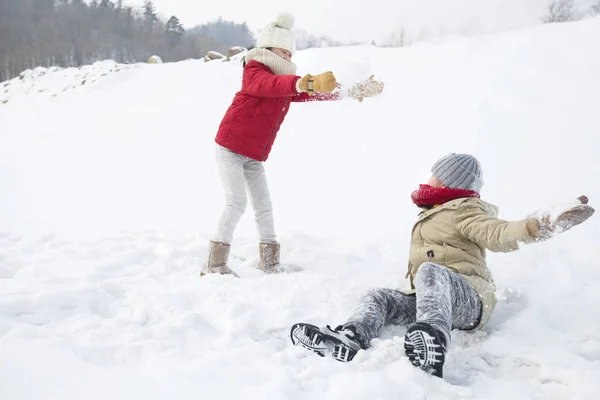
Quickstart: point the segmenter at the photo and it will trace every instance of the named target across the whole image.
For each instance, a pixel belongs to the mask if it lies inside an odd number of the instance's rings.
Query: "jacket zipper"
[[[417,220],[414,224],[411,231],[411,242],[416,228],[419,223],[428,218],[431,214],[426,216],[424,216],[425,213],[431,210],[423,210],[418,214],[418,218]],[[415,289],[413,282],[414,276],[413,278],[412,271],[412,265],[410,261],[410,254],[409,256],[409,260],[407,274],[406,272],[405,278],[410,278],[411,289]]]
[[[281,111],[279,117],[270,137],[270,138],[266,145],[264,146],[263,151],[262,158],[261,156],[262,161],[265,161],[265,155],[266,149],[269,144],[272,141],[275,134],[280,125],[282,116],[284,112],[289,105],[291,101],[287,101]]]

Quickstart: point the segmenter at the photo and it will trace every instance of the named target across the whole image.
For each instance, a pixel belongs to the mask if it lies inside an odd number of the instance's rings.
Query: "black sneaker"
[[[445,340],[440,332],[427,323],[423,322],[417,322],[408,328],[406,334],[404,343],[405,353],[413,365],[420,368],[426,372],[440,378],[443,378],[443,367],[445,360],[446,345]]]
[[[298,323],[292,326],[290,335],[293,345],[297,345],[314,352],[320,356],[329,356],[341,362],[350,362],[361,348],[355,331],[348,328],[344,329],[341,325],[334,330],[327,325],[324,329],[310,324]]]

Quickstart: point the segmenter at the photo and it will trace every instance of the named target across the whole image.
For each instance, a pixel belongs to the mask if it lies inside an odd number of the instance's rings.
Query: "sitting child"
[[[437,161],[432,168],[432,175],[427,185],[421,185],[412,195],[413,202],[423,210],[412,230],[408,270],[406,277],[410,279],[411,291],[403,291],[385,288],[373,289],[362,296],[356,309],[347,322],[334,329],[302,323],[295,324],[291,330],[291,339],[294,345],[300,345],[322,356],[327,355],[344,362],[351,361],[359,349],[368,349],[371,338],[376,338],[386,323],[408,325],[404,342],[405,352],[412,364],[435,376],[442,377],[446,351],[451,341],[451,329],[476,330],[484,326],[493,312],[496,302],[494,280],[485,260],[485,249],[496,252],[511,252],[519,249],[519,245],[549,239],[553,234],[565,231],[585,221],[594,213],[594,209],[587,205],[587,198],[582,196],[556,217],[544,214],[518,221],[509,222],[497,218],[497,208],[481,200],[479,193],[483,185],[481,165],[473,155],[451,153]]]

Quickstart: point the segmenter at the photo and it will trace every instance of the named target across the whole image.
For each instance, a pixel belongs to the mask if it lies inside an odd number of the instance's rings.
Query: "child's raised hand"
[[[383,91],[384,83],[380,81],[374,80],[374,75],[371,75],[368,79],[362,82],[356,83],[349,89],[348,94],[351,97],[358,100],[359,102],[363,101],[364,97],[371,97],[379,95]]]
[[[572,204],[558,206],[554,212],[550,212],[538,213],[537,218],[537,229],[533,229],[534,232],[530,232],[534,238],[542,240],[550,238],[557,233],[561,233],[570,229],[575,226],[584,222],[594,214],[595,210],[591,206],[587,205],[589,199],[585,196],[581,196]]]
[[[337,82],[334,74],[330,71],[314,76],[308,74],[303,77],[300,82],[300,89],[305,92],[307,92],[311,95],[315,92],[321,93],[328,92],[332,92],[336,87]]]

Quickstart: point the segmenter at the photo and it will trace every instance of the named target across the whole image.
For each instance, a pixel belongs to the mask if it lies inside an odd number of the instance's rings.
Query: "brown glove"
[[[300,82],[300,88],[303,92],[307,92],[312,95],[316,92],[331,92],[335,89],[337,83],[334,74],[330,71],[314,76],[308,74],[303,77]]]
[[[577,225],[581,224],[593,215],[595,211],[591,206],[587,205],[589,199],[585,196],[580,196],[577,200],[581,203],[563,212],[553,219],[548,214],[544,215],[537,219],[529,219],[526,226],[529,234],[534,240],[545,240],[551,238],[554,234],[566,231]]]
[[[349,89],[348,94],[351,97],[358,100],[359,102],[363,101],[364,97],[372,97],[378,95],[382,92],[384,87],[384,83],[379,81],[374,80],[374,75],[371,75],[367,80],[355,84]]]

